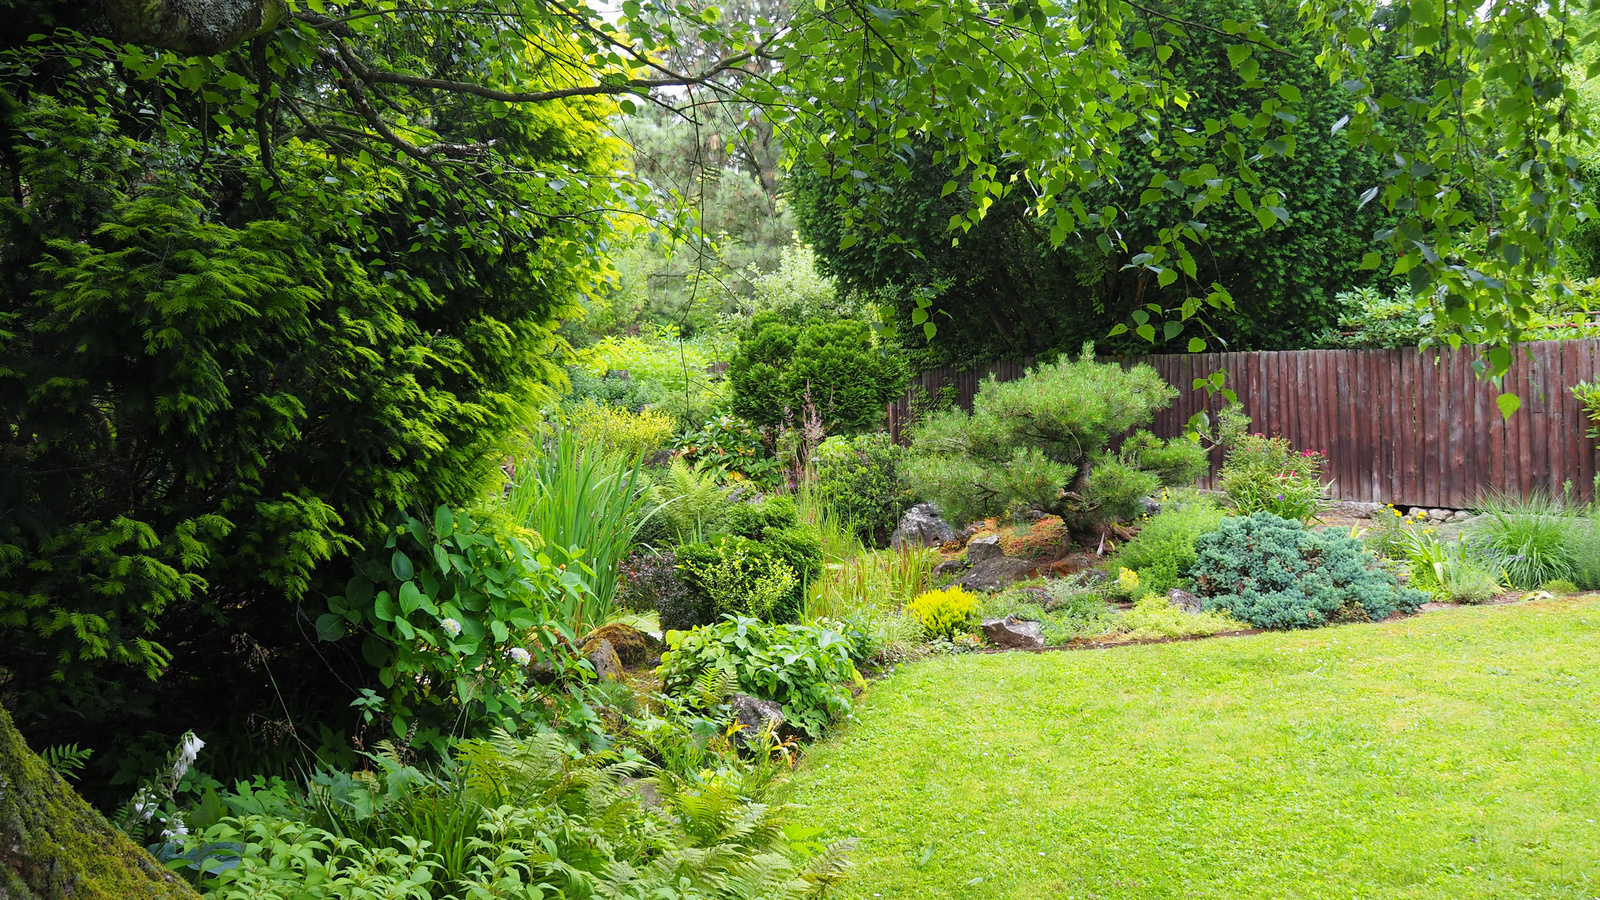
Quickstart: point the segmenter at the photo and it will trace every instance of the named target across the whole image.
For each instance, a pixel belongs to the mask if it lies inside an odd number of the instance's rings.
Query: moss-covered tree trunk
[[[0,900],[198,900],[198,894],[115,828],[61,780],[58,775],[27,747],[7,712],[0,707]]]

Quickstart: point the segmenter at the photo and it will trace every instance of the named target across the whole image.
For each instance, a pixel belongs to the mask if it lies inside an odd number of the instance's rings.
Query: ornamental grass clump
[[[1357,540],[1344,533],[1307,531],[1301,524],[1263,511],[1250,516],[1225,519],[1217,530],[1199,538],[1197,559],[1191,570],[1196,593],[1203,598],[1207,610],[1221,610],[1258,628],[1317,627],[1337,618],[1379,620],[1397,612],[1411,613],[1429,598],[1426,593],[1400,585]]]
[[[1556,498],[1546,493],[1534,493],[1522,498],[1496,492],[1485,495],[1478,504],[1483,514],[1468,528],[1471,536],[1483,542],[1493,567],[1500,571],[1510,586],[1524,590],[1533,590],[1548,581],[1557,579],[1572,580],[1577,573],[1570,543],[1578,518]]]

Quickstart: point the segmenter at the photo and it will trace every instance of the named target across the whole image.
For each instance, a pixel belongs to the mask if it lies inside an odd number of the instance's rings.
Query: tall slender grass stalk
[[[902,607],[929,586],[938,555],[932,549],[909,549],[866,552],[852,559],[828,564],[822,577],[807,594],[806,618],[846,618],[863,609],[892,611]]]
[[[559,563],[575,560],[591,572],[591,592],[562,611],[564,620],[580,636],[614,619],[618,565],[631,548],[640,524],[646,516],[646,482],[641,476],[641,458],[611,453],[597,446],[584,446],[575,432],[557,430],[552,439],[518,459],[514,477],[504,498],[507,511],[518,524],[536,531],[555,552],[550,555]]]

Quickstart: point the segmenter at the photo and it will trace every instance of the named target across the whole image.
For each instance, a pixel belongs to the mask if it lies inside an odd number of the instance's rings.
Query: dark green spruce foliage
[[[1316,67],[1316,49],[1300,38],[1295,4],[1286,0],[1166,0],[1151,7],[1168,22],[1258,22],[1287,53],[1257,52],[1263,86],[1247,87],[1228,59],[1244,45],[1214,30],[1190,27],[1164,68],[1197,95],[1162,128],[1205,130],[1205,121],[1262,115],[1261,104],[1283,84],[1300,91],[1293,156],[1267,156],[1250,162],[1264,189],[1280,193],[1291,220],[1264,234],[1252,209],[1228,201],[1203,210],[1206,241],[1194,248],[1199,278],[1158,286],[1156,275],[1129,263],[1173,223],[1197,217],[1181,198],[1149,188],[1155,178],[1177,178],[1183,166],[1163,138],[1148,146],[1165,151],[1165,158],[1129,151],[1115,185],[1081,192],[1073,199],[1093,211],[1114,203],[1122,212],[1108,230],[1082,229],[1054,248],[1050,241],[1052,221],[1031,215],[1032,196],[1018,184],[952,247],[951,217],[967,212],[968,173],[940,157],[940,144],[921,141],[871,175],[894,186],[879,202],[898,239],[891,242],[844,224],[856,196],[838,186],[827,167],[799,167],[792,181],[800,232],[817,248],[820,267],[845,290],[872,294],[882,301],[892,333],[920,368],[946,364],[968,366],[1074,349],[1085,340],[1099,340],[1109,353],[1150,352],[1151,344],[1132,336],[1107,342],[1106,331],[1151,301],[1170,308],[1191,296],[1205,296],[1214,280],[1229,288],[1238,309],[1212,321],[1231,350],[1305,348],[1338,320],[1337,292],[1369,282],[1374,273],[1357,270],[1364,254],[1377,248],[1372,235],[1394,220],[1375,203],[1361,204],[1360,196],[1393,161],[1351,143],[1332,126],[1348,112],[1349,94]],[[1415,63],[1374,59],[1375,82],[1398,97],[1411,96]],[[930,340],[912,317],[931,292],[937,333]],[[1156,66],[1155,47],[1131,50],[1133,60]],[[1162,19],[1138,15],[1131,27],[1156,31]],[[1167,342],[1173,351],[1182,351],[1194,328]],[[1106,253],[1099,241],[1124,241]]]
[[[812,459],[815,470],[814,489],[842,520],[851,524],[862,541],[877,547],[886,546],[900,518],[913,501],[902,468],[905,450],[891,441],[888,434],[880,432],[859,435],[853,438],[831,437],[822,443]]]
[[[0,665],[19,727],[38,746],[76,742],[97,747],[159,731],[158,746],[191,727],[215,744],[234,734],[241,748],[266,746],[247,720],[339,723],[359,687],[376,686],[376,667],[315,648],[329,561],[374,541],[392,512],[468,502],[491,480],[539,382],[553,378],[554,319],[573,306],[585,263],[572,249],[595,243],[604,227],[582,215],[605,192],[604,179],[560,190],[531,177],[489,174],[499,163],[432,165],[358,140],[366,125],[307,133],[281,102],[246,120],[232,119],[270,71],[280,91],[323,99],[317,66],[287,43],[191,63],[70,37],[0,50],[0,387]],[[494,152],[515,155],[517,172],[550,166],[599,175],[612,163],[600,133],[604,108],[551,105],[496,114],[461,100],[432,108],[427,118],[456,141],[494,140]],[[461,41],[444,42],[433,70],[441,78],[476,71]],[[429,41],[412,41],[394,53],[428,52]],[[259,140],[246,124],[283,130]]]
[[[849,714],[853,707],[850,684],[861,680],[851,658],[849,639],[830,630],[791,624],[768,625],[752,619],[731,616],[713,625],[669,636],[670,649],[664,653],[659,673],[665,693],[688,697],[706,672],[721,672],[731,676],[740,691],[781,704],[786,720],[811,737],[819,737],[829,724]]]
[[[1258,628],[1318,627],[1334,619],[1382,620],[1392,614],[1413,612],[1429,598],[1425,593],[1399,585],[1393,575],[1381,569],[1359,540],[1335,531],[1308,531],[1299,524],[1265,512],[1225,519],[1219,528],[1199,538],[1197,557],[1190,571],[1197,594],[1203,598],[1207,609],[1220,609]]]
[[[811,405],[829,432],[858,432],[882,426],[886,404],[902,395],[910,373],[902,356],[876,345],[871,328],[861,321],[820,319],[793,325],[775,314],[765,312],[754,317],[728,367],[728,378],[733,391],[733,412],[758,424],[770,427],[803,422]]]

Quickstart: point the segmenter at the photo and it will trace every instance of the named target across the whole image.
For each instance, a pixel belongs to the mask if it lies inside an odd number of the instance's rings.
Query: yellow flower
[[[1126,567],[1121,567],[1119,572],[1118,579],[1119,584],[1125,589],[1130,592],[1137,590],[1140,581],[1137,572]]]

